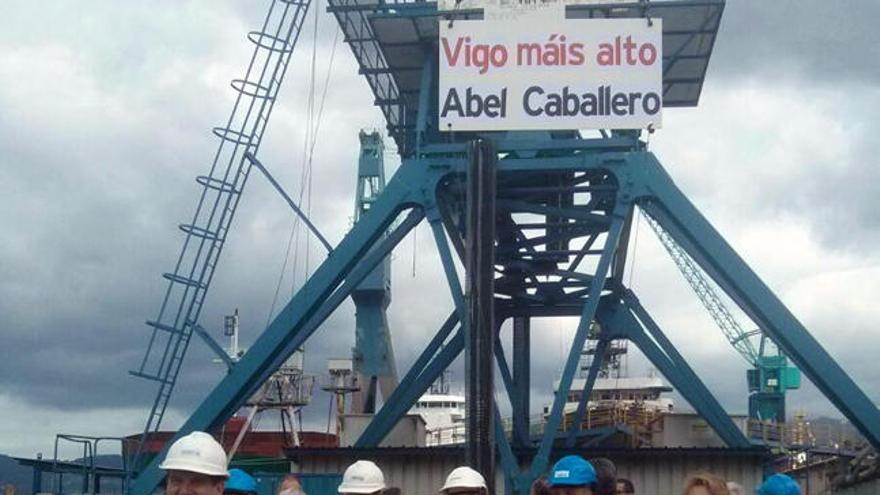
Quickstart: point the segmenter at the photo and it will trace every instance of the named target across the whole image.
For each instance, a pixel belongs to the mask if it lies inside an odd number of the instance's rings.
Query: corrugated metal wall
[[[880,479],[875,479],[855,486],[838,490],[835,494],[842,495],[876,495],[880,494]]]
[[[297,476],[306,495],[337,495],[337,488],[341,482],[341,474],[331,473],[333,474],[302,474]],[[258,473],[254,475],[258,485],[258,495],[275,495],[283,476],[276,473]]]
[[[434,493],[443,486],[446,477],[451,470],[461,464],[461,460],[451,456],[439,456],[430,458],[419,456],[410,458],[400,457],[373,459],[383,472],[388,486],[399,487],[404,495],[429,495]],[[301,473],[342,473],[348,465],[354,462],[354,458],[328,457],[312,458],[299,463]]]
[[[762,459],[758,456],[733,455],[727,456],[717,454],[701,456],[671,453],[664,453],[653,456],[625,457],[619,459],[609,456],[617,464],[619,476],[630,479],[636,485],[636,493],[648,495],[679,495],[689,474],[701,470],[708,470],[728,480],[737,481],[748,489],[758,486],[762,479]],[[401,456],[384,456],[373,459],[385,473],[387,485],[401,488],[404,495],[433,495],[443,484],[445,478],[451,470],[462,463],[463,459],[459,455],[439,454],[433,456],[415,455],[407,457]],[[321,456],[301,460],[298,465],[301,473],[341,473],[355,458]],[[503,493],[503,473],[500,467],[496,471],[496,493]]]
[[[762,466],[760,460],[752,457],[726,457],[714,456],[702,458],[693,456],[683,457],[664,456],[651,457],[646,458],[613,460],[618,467],[618,476],[630,479],[636,487],[636,494],[666,494],[677,495],[681,493],[684,484],[689,475],[697,471],[708,471],[721,477],[726,480],[738,482],[749,490],[762,482]]]

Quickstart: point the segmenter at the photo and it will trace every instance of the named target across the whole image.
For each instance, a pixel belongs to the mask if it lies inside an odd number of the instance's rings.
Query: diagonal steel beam
[[[465,343],[464,332],[460,329],[444,348],[443,347],[414,379],[406,384],[403,381],[385,403],[380,411],[369,424],[355,444],[355,448],[376,447],[419,398],[463,350]]]
[[[583,387],[582,392],[572,426],[569,431],[566,440],[566,447],[570,448],[574,446],[576,440],[577,434],[581,429],[581,425],[585,416],[590,396],[610,343],[610,339],[606,338],[600,338],[597,344],[596,351]]]
[[[535,456],[529,475],[533,478],[544,472],[549,464],[549,456],[563,413],[563,407],[566,401],[581,352],[584,346],[591,323],[594,317],[605,281],[608,275],[611,262],[617,247],[624,220],[632,205],[619,199],[611,216],[611,223],[602,255],[596,269],[594,281],[591,285],[589,295],[584,305],[581,316],[555,397],[553,404],[538,451]]]
[[[740,448],[749,447],[751,444],[744,434],[731,419],[720,404],[668,339],[657,324],[630,290],[623,295],[623,304],[627,310],[620,313],[630,338],[649,359],[697,411],[713,428],[722,440],[730,447]]]
[[[505,434],[502,421],[499,410],[496,403],[494,409],[494,419],[495,437],[500,457],[502,468],[505,474],[506,486],[505,493],[512,493],[519,481],[519,466],[511,448],[510,442]]]
[[[429,220],[429,224],[431,228],[444,270],[446,280],[459,318],[463,321],[466,313],[465,299],[454,261],[446,237],[441,219],[438,211]]]
[[[515,405],[517,403],[518,393],[514,379],[499,337],[496,333],[496,340],[494,348],[494,352],[496,363],[511,405]]]
[[[663,227],[687,253],[792,360],[817,387],[876,448],[880,448],[880,411],[873,401],[863,392],[839,365],[701,214],[677,187],[655,157],[648,152],[631,157],[635,172],[634,181],[644,192],[638,204]]]
[[[557,207],[547,206],[516,200],[497,200],[497,209],[502,212],[531,213],[566,218],[571,218],[587,222],[591,222],[599,226],[609,225],[609,218],[605,215],[601,215],[590,211],[584,207]]]
[[[291,208],[303,221],[325,248],[328,252],[332,252],[332,246],[323,235],[311,221],[308,217],[286,192],[265,167],[252,153],[247,152],[244,157],[262,173],[273,187],[282,197],[288,204]]]
[[[269,368],[276,369],[281,366],[288,356],[301,346],[304,342],[332,313],[341,303],[345,301],[369,274],[373,272],[374,268],[386,258],[394,247],[422,220],[423,215],[420,209],[416,208],[411,211],[398,226],[377,244],[355,267],[349,274],[341,285],[324,302],[321,307],[306,324],[300,334],[289,342],[283,352],[279,354]]]
[[[353,290],[423,216],[420,208],[414,208],[405,228],[399,228],[380,242],[381,249],[372,249],[401,210],[411,203],[409,181],[419,179],[409,171],[401,170],[396,176],[402,176],[402,180],[392,182],[368,213],[352,229],[255,342],[229,374],[225,376],[178,431],[175,437],[140,473],[130,486],[131,493],[142,494],[151,493],[164,476],[157,466],[174,440],[197,430],[208,430],[221,424],[235,412],[268,377],[289,354],[313,333],[319,322],[315,323],[313,317],[319,313],[326,315],[332,311],[327,304],[329,298],[344,280]]]
[[[632,209],[625,222],[618,249],[613,265],[612,274],[612,283],[617,286],[623,285],[623,278],[627,259],[629,242],[632,229],[632,221],[635,214],[635,209]]]
[[[198,324],[193,327],[194,332],[201,337],[208,346],[217,356],[230,371],[236,363],[217,342],[201,325]]]

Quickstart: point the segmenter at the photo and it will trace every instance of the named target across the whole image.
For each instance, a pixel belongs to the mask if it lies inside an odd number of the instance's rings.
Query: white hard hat
[[[344,473],[342,482],[338,488],[338,493],[368,494],[377,492],[386,489],[383,472],[372,461],[358,460],[347,468]]]
[[[444,485],[440,491],[443,492],[450,489],[461,488],[466,488],[488,490],[483,476],[475,470],[466,466],[462,466],[454,469],[448,476]]]
[[[227,464],[227,456],[222,446],[209,434],[201,431],[195,431],[175,441],[170,447],[164,460],[158,467],[164,470],[175,470],[192,472],[215,476],[228,477]]]

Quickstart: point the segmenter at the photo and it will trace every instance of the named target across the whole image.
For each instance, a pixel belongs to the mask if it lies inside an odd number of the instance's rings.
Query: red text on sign
[[[597,64],[601,66],[625,65],[643,65],[647,66],[652,65],[656,62],[658,55],[658,51],[655,45],[649,42],[640,44],[633,41],[631,34],[624,39],[620,36],[616,36],[613,43],[600,43],[596,58]]]
[[[441,41],[443,52],[450,66],[457,66],[462,62],[461,58],[463,57],[463,65],[466,67],[478,67],[480,74],[484,74],[489,70],[490,66],[501,67],[507,63],[508,59],[508,52],[506,46],[502,44],[496,44],[492,45],[484,44],[471,45],[471,37],[460,37],[456,38],[455,42],[451,47],[447,37],[442,37]]]
[[[518,66],[550,66],[581,65],[585,62],[584,43],[567,43],[566,35],[553,33],[546,43],[517,43],[516,62]]]

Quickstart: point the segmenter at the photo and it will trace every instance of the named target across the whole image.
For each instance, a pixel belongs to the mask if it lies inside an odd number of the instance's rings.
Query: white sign
[[[439,125],[441,131],[576,129],[621,129],[660,128],[662,121],[662,21],[656,18],[650,24],[644,19],[568,19],[554,15],[531,15],[511,21],[473,20],[440,21],[439,50]]]

